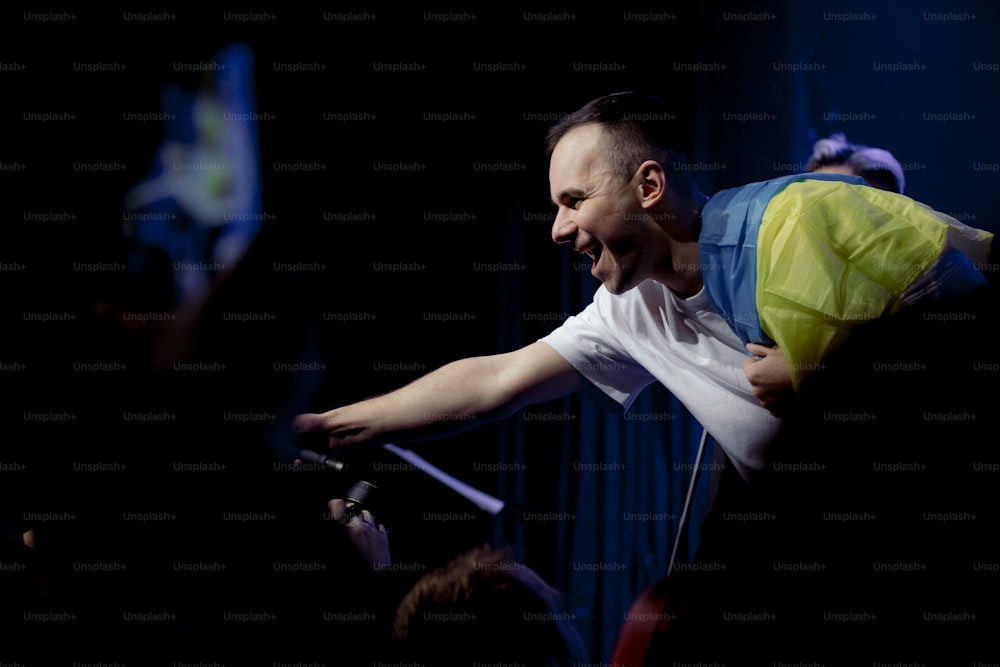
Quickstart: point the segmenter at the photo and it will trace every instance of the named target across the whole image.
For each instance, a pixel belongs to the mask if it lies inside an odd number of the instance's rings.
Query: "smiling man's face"
[[[576,251],[587,255],[594,261],[591,272],[612,294],[621,294],[654,275],[656,250],[655,230],[651,228],[647,213],[639,204],[637,185],[632,179],[624,181],[610,170],[603,156],[604,131],[598,124],[586,124],[571,130],[559,141],[551,155],[549,173],[551,199],[558,208],[552,231],[552,239],[558,243],[570,243]]]

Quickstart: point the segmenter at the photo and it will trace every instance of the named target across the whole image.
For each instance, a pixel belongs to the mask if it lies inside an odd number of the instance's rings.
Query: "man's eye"
[[[581,198],[571,198],[569,202],[569,207],[573,209],[577,209],[579,204],[584,200]]]

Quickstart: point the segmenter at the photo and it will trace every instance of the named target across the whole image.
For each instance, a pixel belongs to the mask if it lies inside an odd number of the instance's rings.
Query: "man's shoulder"
[[[731,246],[748,240],[743,230],[747,227],[755,228],[760,225],[765,212],[771,201],[783,193],[793,184],[824,181],[841,183],[872,189],[859,177],[851,175],[807,172],[782,176],[776,178],[749,183],[739,186],[720,190],[708,200],[702,210],[702,228],[698,239],[703,249],[718,245]]]
[[[655,280],[648,279],[624,293],[612,294],[602,285],[595,291],[591,304],[581,312],[593,311],[593,315],[606,320],[621,323],[634,320],[639,317],[648,317],[650,313],[656,313],[666,309],[677,310],[675,300],[672,296],[670,290]]]
[[[755,181],[723,189],[711,196],[708,203],[718,203],[744,197],[750,197],[769,192],[776,193],[793,183],[812,180],[833,181],[843,182],[855,185],[867,185],[861,177],[853,175],[830,173],[804,172],[793,174],[785,175],[769,179]]]

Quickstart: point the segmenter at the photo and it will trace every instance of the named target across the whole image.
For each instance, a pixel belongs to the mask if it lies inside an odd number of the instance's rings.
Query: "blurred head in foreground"
[[[509,550],[483,545],[468,550],[420,578],[399,604],[392,630],[395,646],[406,657],[431,665],[466,665],[501,662],[530,666],[558,667],[586,663],[583,643],[564,607],[562,596],[529,567],[512,559]]]

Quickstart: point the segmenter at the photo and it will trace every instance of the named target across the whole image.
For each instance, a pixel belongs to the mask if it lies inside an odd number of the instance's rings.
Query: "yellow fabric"
[[[820,366],[827,354],[840,344],[855,325],[899,310],[901,294],[943,251],[949,227],[940,214],[907,197],[872,188],[834,181],[807,180],[793,183],[772,199],[765,211],[759,232],[756,296],[762,328],[784,352],[796,391],[805,377]]]

